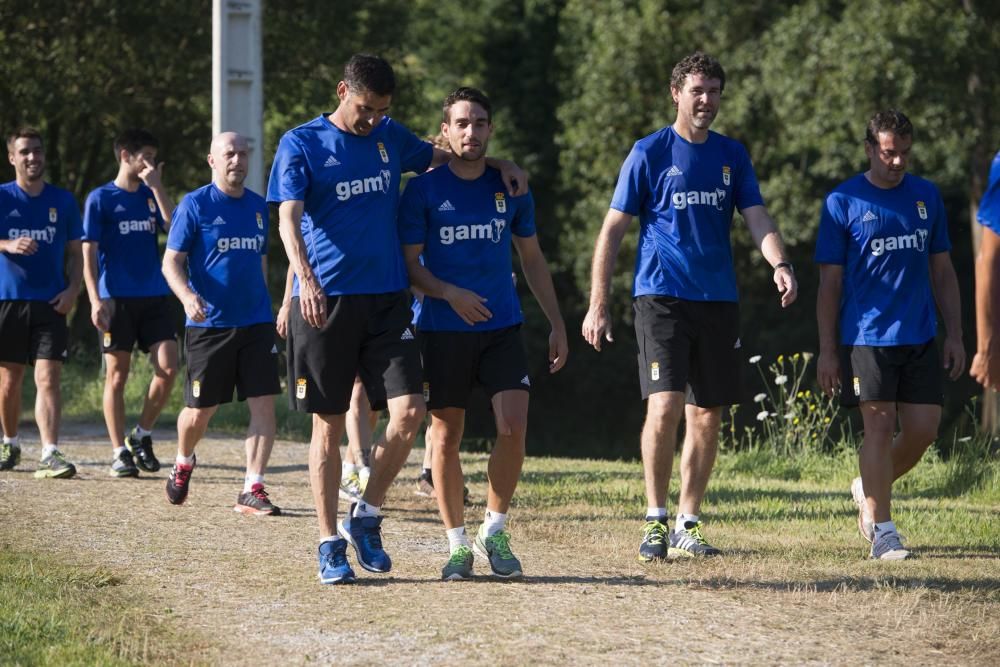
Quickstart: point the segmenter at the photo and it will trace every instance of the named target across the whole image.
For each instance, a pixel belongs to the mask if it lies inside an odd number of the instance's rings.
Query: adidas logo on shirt
[[[114,212],[117,213],[123,212],[126,210],[125,207],[120,204],[119,204],[114,208]]]
[[[414,340],[414,336],[410,329],[406,328],[401,336],[400,340]]]
[[[226,221],[219,216],[218,216],[213,220],[212,224],[215,225],[222,225],[226,224]]]
[[[872,211],[868,210],[862,218],[862,222],[871,222],[877,220],[877,217]]]
[[[455,207],[451,203],[449,200],[445,200],[438,208],[438,211],[454,211]]]
[[[530,387],[530,380],[528,376],[527,375],[522,378],[521,383],[522,384]]]
[[[17,209],[15,209],[9,213],[8,216],[9,217],[17,218],[22,217],[20,213]]]
[[[335,157],[335,156],[331,154],[326,161],[323,166],[326,167],[331,167],[338,166],[341,164]]]
[[[278,352],[278,350],[276,344],[272,346],[271,354],[277,354]]]
[[[679,168],[674,165],[672,165],[666,173],[666,176],[673,177],[680,176],[684,174]]]

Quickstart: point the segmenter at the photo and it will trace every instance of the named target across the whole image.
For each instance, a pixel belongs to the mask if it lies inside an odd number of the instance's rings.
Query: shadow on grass
[[[904,576],[887,575],[880,577],[856,577],[848,576],[806,581],[735,581],[731,579],[700,579],[691,581],[688,585],[698,588],[705,588],[713,590],[736,590],[740,589],[763,590],[786,593],[814,592],[819,593],[880,591],[914,589],[929,589],[940,592],[955,592],[975,590],[982,591],[1000,591],[1000,580],[993,578],[961,579],[951,579],[942,577]]]
[[[562,575],[550,576],[526,576],[518,578],[509,579],[488,575],[477,575],[459,582],[444,582],[439,578],[398,578],[394,577],[384,578],[359,578],[349,585],[356,586],[363,586],[382,587],[395,584],[429,584],[444,583],[458,585],[466,584],[547,585],[584,585],[631,586],[629,587],[688,585],[683,582],[675,581],[668,582],[648,580],[644,577],[599,577]]]

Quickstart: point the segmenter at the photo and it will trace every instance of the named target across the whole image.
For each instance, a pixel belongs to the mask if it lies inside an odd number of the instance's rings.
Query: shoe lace
[[[451,555],[448,562],[448,565],[459,566],[464,565],[471,551],[469,547],[463,545],[458,547]]]
[[[57,462],[63,465],[67,465],[67,462],[64,456],[60,451],[56,450],[57,451],[53,451],[50,457],[55,462]]]
[[[346,547],[344,548],[335,548],[325,555],[325,560],[327,564],[333,567],[341,567],[347,565],[347,560]]]
[[[645,542],[652,545],[664,544],[666,533],[666,528],[662,522],[655,520],[650,520],[645,523],[643,528],[645,537]]]
[[[701,528],[703,524],[700,521],[690,528],[685,528],[686,532],[698,543],[701,545],[707,545],[707,542],[701,533]]]
[[[513,559],[513,554],[509,547],[510,535],[505,531],[500,531],[492,536],[489,540],[493,546],[493,550],[503,559]]]
[[[193,467],[191,468],[176,466],[175,465],[174,472],[175,485],[180,486],[186,485],[193,471]]]
[[[381,550],[382,548],[381,534],[380,525],[376,525],[366,529],[364,533],[365,541],[369,548],[376,550]]]
[[[262,486],[251,490],[252,495],[261,501],[265,503],[269,503],[269,499],[268,494]]]

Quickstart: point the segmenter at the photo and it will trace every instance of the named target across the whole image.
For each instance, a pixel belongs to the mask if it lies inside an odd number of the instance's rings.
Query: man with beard
[[[41,460],[35,476],[41,478],[67,478],[75,475],[76,467],[67,461],[57,447],[61,412],[60,382],[62,365],[67,356],[68,333],[66,317],[76,300],[82,281],[81,217],[72,193],[44,182],[45,153],[40,132],[25,126],[11,134],[7,140],[8,159],[15,169],[15,180],[0,186],[0,405],[3,439],[0,449],[0,470],[12,469],[19,463],[21,454],[18,432],[22,398],[22,386],[27,364],[33,364],[36,388],[35,417],[42,443]]]

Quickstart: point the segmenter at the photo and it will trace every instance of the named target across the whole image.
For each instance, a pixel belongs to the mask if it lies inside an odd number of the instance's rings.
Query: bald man
[[[274,320],[266,284],[267,266],[268,213],[263,197],[243,187],[248,165],[248,142],[243,136],[228,131],[214,138],[207,160],[213,172],[213,182],[185,196],[175,210],[163,262],[163,273],[169,285],[183,305],[186,313],[185,354],[187,365],[184,408],[178,418],[178,453],[166,486],[167,499],[176,506],[185,502],[196,461],[194,451],[218,405],[232,401],[234,388],[239,401],[246,400],[251,416],[245,445],[247,461],[244,487],[233,510],[252,515],[278,515],[281,511],[269,499],[264,486],[264,473],[275,436],[274,395],[280,393]]]

